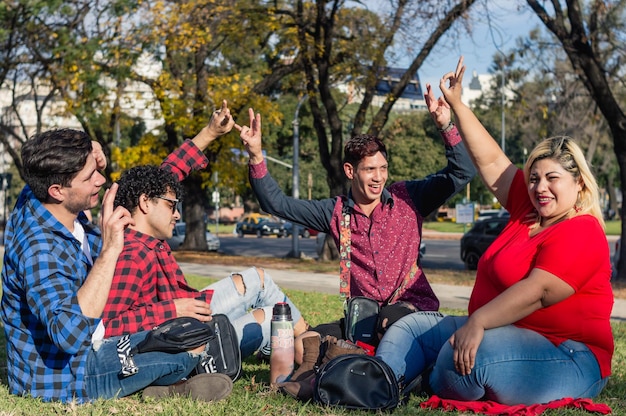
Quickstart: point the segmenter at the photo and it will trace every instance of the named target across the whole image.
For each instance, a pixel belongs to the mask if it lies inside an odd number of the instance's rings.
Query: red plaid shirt
[[[184,276],[172,254],[169,246],[166,242],[128,228],[125,232],[125,243],[123,251],[119,256],[108,299],[103,314],[103,323],[105,327],[105,337],[117,336],[151,329],[168,319],[176,317],[176,310],[173,300],[179,298],[201,298],[210,304],[213,291],[200,292],[188,286]],[[182,181],[192,170],[205,168],[208,162],[206,157],[189,139],[166,158],[161,167],[170,170]]]

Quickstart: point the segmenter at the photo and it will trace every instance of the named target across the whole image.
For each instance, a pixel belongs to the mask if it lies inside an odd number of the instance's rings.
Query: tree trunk
[[[200,175],[193,173],[183,181],[183,185],[185,193],[183,204],[183,219],[186,223],[186,235],[182,247],[183,249],[197,251],[208,251],[205,233],[206,229],[204,204],[205,202],[204,193],[198,190],[202,189],[201,184],[202,184]]]
[[[577,75],[589,92],[598,106],[611,130],[615,152],[619,166],[622,194],[626,196],[626,117],[612,91],[606,76],[606,72],[602,66],[602,58],[600,52],[601,45],[593,44],[592,40],[598,39],[594,33],[589,33],[589,28],[594,26],[586,23],[581,9],[582,3],[577,0],[566,0],[566,14],[558,0],[553,0],[549,2],[555,9],[554,17],[550,16],[543,6],[546,2],[538,0],[527,0],[527,2],[544,24],[560,41]],[[621,280],[626,279],[626,244],[620,244],[620,256],[616,278]],[[598,9],[591,9],[589,21],[598,21]],[[626,235],[626,222],[622,221],[621,236]],[[626,208],[623,203],[619,215],[624,218]]]

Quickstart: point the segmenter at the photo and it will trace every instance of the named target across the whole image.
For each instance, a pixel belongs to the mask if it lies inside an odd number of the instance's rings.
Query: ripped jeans
[[[299,310],[274,282],[268,272],[264,270],[263,285],[261,287],[261,280],[258,270],[253,267],[238,273],[232,273],[230,277],[222,279],[202,289],[203,291],[209,289],[214,290],[211,302],[211,309],[214,314],[222,313],[228,316],[232,323],[238,336],[242,358],[249,356],[259,349],[269,355],[270,346],[272,309],[275,303],[286,301],[290,305],[292,317],[294,324],[300,320],[301,314]],[[242,275],[246,293],[241,294],[237,289],[231,277],[237,274]],[[259,324],[251,312],[256,309],[263,309],[265,317],[263,323]]]

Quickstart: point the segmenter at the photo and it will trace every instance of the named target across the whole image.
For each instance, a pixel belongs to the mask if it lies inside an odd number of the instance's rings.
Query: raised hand
[[[446,73],[442,78],[439,85],[447,103],[453,107],[461,101],[462,85],[463,76],[466,68],[463,63],[463,57],[461,56],[457,64],[456,70],[453,72]],[[449,83],[449,85],[445,84]]]
[[[213,134],[217,137],[221,136],[231,131],[235,123],[230,113],[230,110],[227,105],[227,101],[223,99],[221,108],[213,113],[210,121],[208,127],[212,134]]]
[[[214,111],[209,122],[192,140],[200,150],[204,150],[210,143],[219,137],[230,132],[235,124],[234,120],[227,105],[227,100],[222,100],[222,107],[218,110]]]
[[[426,84],[427,93],[424,96],[427,106],[432,118],[435,122],[439,129],[445,128],[451,121],[451,113],[450,106],[443,97],[435,98],[432,88],[430,84]]]
[[[105,193],[103,199],[101,213],[101,222],[100,226],[102,234],[103,247],[102,251],[111,250],[120,254],[124,245],[124,230],[130,225],[134,225],[134,221],[129,211],[121,206],[114,208],[114,201],[118,186],[115,182]]]
[[[236,124],[234,126],[240,133],[240,137],[250,157],[250,163],[255,164],[261,163],[263,159],[262,150],[261,116],[258,112],[255,116],[254,109],[249,108],[249,120],[250,118],[249,126],[240,126]]]

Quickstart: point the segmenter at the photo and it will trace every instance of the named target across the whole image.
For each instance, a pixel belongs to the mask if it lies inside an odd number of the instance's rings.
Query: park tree
[[[298,61],[303,62],[304,89],[308,95],[308,105],[311,112],[318,141],[321,162],[326,172],[331,197],[346,192],[346,184],[342,166],[343,136],[367,132],[375,135],[381,132],[387,121],[394,104],[402,94],[436,43],[458,18],[462,16],[475,1],[471,0],[452,2],[425,1],[418,4],[404,0],[389,3],[388,12],[372,11],[366,8],[346,7],[346,2],[341,0],[307,2],[298,0],[292,9],[279,10],[284,15],[289,16],[297,32]],[[388,59],[401,32],[410,28],[414,32],[419,27],[429,28],[430,32],[421,31],[422,41],[408,66],[379,109],[373,110],[371,105],[376,92],[376,83],[385,76],[389,65]],[[346,82],[351,79],[357,90],[350,98],[358,103],[358,109],[346,127],[339,113],[346,103],[337,100],[332,88],[339,82]],[[425,22],[421,26],[415,22]]]
[[[307,105],[312,116],[320,157],[320,161],[326,173],[330,196],[336,196],[346,192],[346,182],[342,165],[344,137],[362,133],[378,134],[383,130],[395,102],[399,99],[434,46],[457,19],[463,18],[475,0],[467,0],[451,2],[427,1],[417,3],[404,0],[385,3],[385,8],[374,11],[364,7],[350,7],[363,2],[347,2],[343,0],[322,0],[308,1],[298,0],[294,2],[277,2],[276,14],[284,17],[282,21],[294,30],[295,44],[293,48],[293,60],[301,69],[301,88],[307,96]],[[378,81],[385,77],[397,44],[409,41],[413,51],[408,66],[385,99],[383,105],[376,109],[372,106]],[[339,83],[352,85],[355,89],[353,93],[335,94]],[[351,103],[357,107],[346,122],[341,117]],[[328,240],[322,258],[327,258],[332,254]]]
[[[38,1],[27,2],[19,1],[3,2],[0,8],[0,17],[3,23],[0,33],[3,43],[3,68],[0,81],[3,88],[10,93],[10,103],[5,106],[0,123],[0,139],[21,175],[21,163],[19,152],[22,143],[43,128],[60,127],[52,125],[44,126],[44,120],[57,120],[65,127],[81,128],[101,143],[108,156],[120,130],[141,122],[123,117],[120,107],[119,95],[124,86],[129,68],[137,54],[120,47],[118,14],[132,8],[132,3],[123,0],[116,2],[99,2],[95,0],[74,0],[62,2]],[[105,174],[108,178],[113,168],[110,164]],[[67,126],[67,119],[73,120],[73,125]]]
[[[501,119],[505,117],[505,139],[507,156],[519,167],[523,167],[528,153],[538,142],[547,137],[561,135],[568,135],[574,138],[585,152],[586,158],[592,166],[601,189],[605,189],[611,201],[616,203],[612,185],[616,178],[616,162],[611,152],[612,144],[606,123],[599,113],[598,107],[574,73],[561,48],[540,34],[538,30],[533,30],[528,38],[519,38],[516,47],[506,54],[496,53],[491,70],[493,75],[487,90],[471,103],[474,112],[494,138],[500,137],[502,129]],[[506,79],[504,94],[502,88],[502,79]],[[501,106],[503,93],[505,106]],[[504,69],[506,76],[500,76]],[[469,78],[466,84],[473,82]]]
[[[265,123],[281,123],[276,107],[264,93],[273,87],[273,66],[281,63],[273,55],[271,41],[275,23],[262,2],[253,0],[228,3],[212,0],[197,0],[187,2],[165,1],[144,1],[138,10],[142,23],[133,34],[134,44],[139,45],[158,70],[148,74],[133,71],[131,78],[147,85],[155,95],[164,122],[160,141],[167,152],[176,148],[186,139],[191,138],[207,124],[213,111],[221,106],[222,100],[226,99],[239,125],[247,123],[247,108],[251,107],[263,114]],[[185,194],[183,206],[183,217],[187,223],[187,233],[183,249],[206,250],[204,222],[212,191],[219,188],[235,190],[240,195],[247,189],[247,171],[241,161],[241,153],[233,150],[243,150],[236,130],[211,144],[205,152],[210,162],[208,169],[192,173],[183,183]],[[125,166],[136,161],[139,156],[130,150],[121,153],[119,163]],[[141,154],[149,153],[151,138],[145,137]]]
[[[527,0],[529,6],[559,42],[576,75],[595,102],[600,113],[604,117],[612,137],[614,151],[619,168],[622,194],[626,194],[626,116],[623,109],[623,87],[624,75],[621,64],[623,59],[623,42],[626,1],[605,1],[597,0],[586,2],[575,0],[560,1],[556,0],[545,1]],[[626,247],[622,243],[617,273],[618,279],[626,279]],[[626,222],[622,221],[622,236],[626,236]],[[622,204],[620,215],[624,219],[626,207]]]

